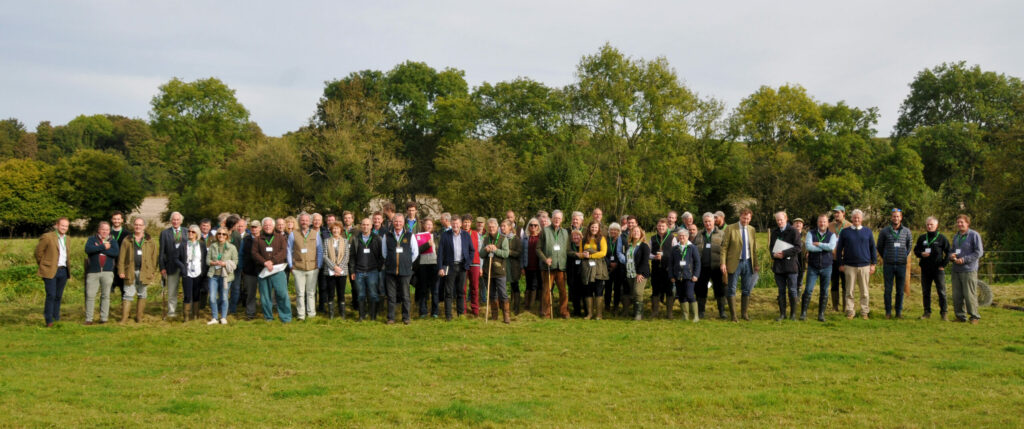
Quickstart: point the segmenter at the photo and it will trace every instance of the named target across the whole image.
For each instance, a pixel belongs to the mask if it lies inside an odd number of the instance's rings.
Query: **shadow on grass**
[[[488,422],[502,423],[512,420],[519,420],[531,417],[535,409],[542,405],[538,402],[534,401],[506,403],[497,403],[476,405],[467,403],[460,400],[455,400],[443,407],[432,408],[427,411],[427,415],[435,418],[459,420],[464,422],[477,424]]]
[[[166,413],[178,415],[191,415],[203,413],[212,409],[212,405],[208,402],[195,400],[172,400],[167,404],[159,408],[159,411]]]

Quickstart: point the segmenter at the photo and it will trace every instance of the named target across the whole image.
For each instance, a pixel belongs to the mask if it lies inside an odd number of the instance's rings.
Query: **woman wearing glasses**
[[[201,233],[200,229],[198,225],[193,224],[188,227],[188,234],[185,253],[186,256],[185,273],[183,280],[184,304],[183,309],[185,322],[198,316],[198,302],[199,292],[201,288],[200,281],[201,275],[209,269],[206,261],[207,249],[200,239]]]
[[[540,222],[536,217],[529,220],[526,229],[526,237],[523,238],[523,248],[526,249],[526,255],[522,256],[521,261],[525,276],[526,283],[525,292],[525,307],[526,311],[532,311],[532,305],[535,298],[539,301],[538,293],[540,289],[541,278],[540,265],[540,261],[536,252],[536,246],[539,240],[540,228]]]
[[[206,324],[227,324],[226,316],[228,312],[229,294],[228,286],[233,281],[238,262],[238,255],[237,248],[229,242],[229,233],[227,228],[221,227],[216,234],[216,241],[208,248],[206,261],[208,266],[210,309],[211,307],[211,320]]]

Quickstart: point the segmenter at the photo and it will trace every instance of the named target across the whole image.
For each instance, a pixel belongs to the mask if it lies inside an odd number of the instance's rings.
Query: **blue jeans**
[[[271,299],[272,290],[275,297],[278,310],[278,316],[282,323],[287,323],[291,321],[291,305],[288,293],[287,282],[287,275],[283,272],[279,272],[268,277],[259,279],[258,284],[260,298],[265,320],[269,321],[273,321],[273,303]]]
[[[884,287],[884,300],[885,310],[887,315],[891,314],[893,309],[892,300],[892,292],[895,285],[896,293],[895,312],[897,316],[901,315],[903,306],[904,290],[906,277],[906,264],[898,265],[885,264],[883,267]]]
[[[49,324],[60,320],[60,308],[62,300],[62,296],[68,279],[68,271],[66,267],[60,267],[53,278],[43,278],[46,295],[44,307],[44,317],[47,324]]]
[[[209,278],[209,299],[212,319],[226,318],[227,315],[228,289],[223,276],[214,276]]]
[[[832,266],[831,265],[821,268],[817,268],[810,266],[807,267],[806,287],[803,294],[803,299],[809,301],[812,297],[816,282],[820,279],[821,285],[819,295],[819,304],[823,309],[829,296]]]
[[[740,262],[735,272],[729,274],[728,278],[727,297],[731,297],[735,296],[737,287],[737,282],[742,276],[742,296],[749,296],[754,285],[753,273],[754,274],[750,259],[747,259]]]
[[[236,270],[236,274],[234,279],[230,284],[230,296],[228,310],[228,314],[235,314],[237,307],[240,297],[240,288],[242,281],[243,274],[242,274],[241,270]]]
[[[366,309],[367,302],[375,306],[379,299],[377,289],[380,277],[379,272],[374,271],[368,272],[357,272],[354,286],[356,289],[359,300],[359,305],[360,309]]]

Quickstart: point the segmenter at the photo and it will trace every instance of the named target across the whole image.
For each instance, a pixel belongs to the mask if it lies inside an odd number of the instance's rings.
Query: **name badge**
[[[300,253],[304,254],[308,252],[308,249],[304,248],[303,247],[300,251]]]
[[[592,266],[596,266],[596,262],[594,261],[589,261],[589,266],[594,267]]]
[[[560,245],[557,245],[557,244],[553,246],[553,251],[560,251],[561,249]]]
[[[961,250],[960,249],[956,249],[955,252],[955,254],[959,255],[961,252]]]
[[[687,265],[686,261],[680,261],[679,265],[685,267]]]
[[[582,261],[580,260],[576,260],[575,263],[576,265],[580,265]]]
[[[705,248],[710,249],[711,247],[711,243],[706,243]]]
[[[180,243],[175,243],[175,249],[178,249],[180,247]]]
[[[265,246],[265,251],[269,253],[269,252],[273,252],[273,247],[269,246],[267,246],[266,248]]]
[[[368,248],[364,248],[363,251],[364,254],[370,254],[370,249]]]
[[[141,256],[142,256],[142,250],[137,250],[136,253],[136,255]]]
[[[396,254],[402,254],[404,250],[405,249],[398,247],[400,248],[396,248]]]
[[[899,248],[900,247],[900,243],[896,242],[894,242],[894,246],[895,248]]]

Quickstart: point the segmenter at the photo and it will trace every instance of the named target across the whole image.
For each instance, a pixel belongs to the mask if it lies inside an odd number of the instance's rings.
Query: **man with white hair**
[[[161,232],[159,240],[160,245],[159,250],[158,264],[161,272],[161,276],[165,278],[167,299],[167,315],[168,319],[176,318],[176,308],[178,300],[178,292],[181,280],[181,269],[184,268],[186,255],[184,251],[187,240],[187,235],[182,228],[183,216],[178,212],[173,212],[170,217],[170,226]]]
[[[287,239],[287,261],[292,270],[295,280],[297,320],[303,321],[308,317],[316,317],[316,297],[319,268],[322,264],[323,252],[321,237],[318,232],[311,228],[311,216],[305,212],[299,215],[299,230],[290,233]]]
[[[948,263],[951,249],[950,242],[938,229],[938,222],[935,217],[931,216],[925,220],[926,233],[918,237],[914,252],[918,259],[921,270],[921,281],[924,312],[920,319],[929,319],[931,314],[931,288],[934,283],[939,303],[940,314],[943,321],[947,321],[947,299],[945,283],[945,269]]]
[[[801,250],[798,231],[788,223],[788,214],[784,211],[778,211],[774,216],[778,228],[771,229],[769,249],[771,249],[773,261],[772,268],[778,290],[777,300],[780,314],[776,321],[785,320],[786,314],[787,295],[789,299],[790,320],[795,320],[797,308],[798,290],[797,284],[798,266],[798,257]],[[789,245],[789,249],[776,251],[777,242],[781,240]]]
[[[260,266],[268,272],[274,271],[274,266],[288,263],[288,247],[286,234],[275,232],[275,222],[273,218],[267,217],[262,220],[262,230],[260,236],[252,247],[252,258],[254,263]],[[290,300],[288,294],[286,273],[282,270],[272,274],[258,279],[259,292],[264,318],[268,322],[273,320],[273,304],[271,297],[273,296],[276,301],[279,319],[283,323],[289,323],[292,317]]]
[[[872,231],[867,227],[862,225],[864,215],[861,210],[856,209],[851,212],[852,227],[843,229],[840,235],[836,250],[836,254],[840,261],[839,269],[843,272],[848,287],[845,298],[847,319],[853,319],[856,312],[854,304],[854,290],[858,290],[861,316],[865,321],[869,316],[869,283],[870,275],[875,273],[877,258],[876,245]]]

